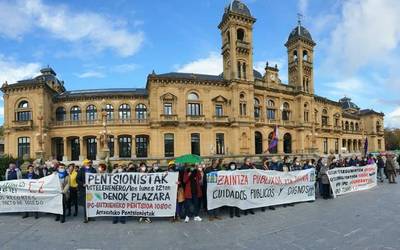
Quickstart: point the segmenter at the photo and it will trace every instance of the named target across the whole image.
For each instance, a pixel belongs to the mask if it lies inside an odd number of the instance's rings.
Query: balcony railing
[[[96,120],[73,120],[55,121],[50,124],[50,126],[55,127],[76,126],[88,126],[99,125],[97,126],[103,125],[103,121],[98,119]],[[107,125],[126,125],[124,124],[131,125],[142,125],[148,124],[148,120],[146,119],[114,119],[110,120],[107,120]]]
[[[203,115],[195,115],[197,116],[191,115],[187,115],[186,118],[187,121],[192,122],[204,122],[205,120],[205,116]]]
[[[167,122],[171,122],[174,121],[172,122],[178,121],[178,117],[177,115],[173,115],[161,114],[160,117],[161,121]]]
[[[238,40],[237,39],[236,44],[237,48],[249,50],[250,48],[250,43],[244,41]]]
[[[33,125],[33,121],[31,120],[27,120],[25,121],[13,121],[12,123],[12,127],[16,129],[32,129]]]
[[[230,121],[228,116],[213,116],[213,122],[218,123],[229,123]]]

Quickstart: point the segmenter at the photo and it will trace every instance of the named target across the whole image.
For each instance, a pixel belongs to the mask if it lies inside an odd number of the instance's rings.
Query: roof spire
[[[301,13],[297,13],[298,21],[298,34],[300,35],[301,20],[303,19],[303,15]]]

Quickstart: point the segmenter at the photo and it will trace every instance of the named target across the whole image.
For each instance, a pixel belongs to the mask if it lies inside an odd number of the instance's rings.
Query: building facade
[[[385,143],[383,135],[384,115],[369,109],[361,110],[347,97],[336,102],[314,94],[313,60],[315,43],[310,34],[300,23],[292,30],[285,45],[288,57],[288,84],[282,83],[279,77],[279,68],[266,63],[265,72],[260,73],[253,69],[253,25],[256,20],[242,2],[235,0],[225,10],[219,26],[221,33],[221,54],[223,58],[223,72],[219,75],[210,75],[182,73],[149,74],[144,89],[108,89],[68,91],[50,66],[41,70],[41,74],[33,79],[22,80],[12,84],[4,83],[2,89],[4,96],[4,125],[5,153],[18,157],[28,154],[31,158],[38,157],[68,161],[103,158],[107,155],[113,160],[174,157],[189,153],[205,156],[222,155],[238,155],[279,154],[363,152],[367,138],[369,151],[383,151]],[[276,148],[267,148],[277,126],[279,141]]]

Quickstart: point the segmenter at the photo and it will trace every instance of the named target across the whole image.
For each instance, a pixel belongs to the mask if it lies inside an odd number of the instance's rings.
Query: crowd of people
[[[81,167],[72,163],[67,166],[62,163],[54,161],[50,164],[33,164],[28,166],[26,173],[22,173],[15,163],[10,163],[5,175],[5,180],[26,179],[37,179],[54,174],[58,175],[63,196],[63,214],[55,216],[55,220],[64,223],[68,216],[78,216],[78,206],[83,206],[83,222],[87,223],[95,219],[86,217],[86,173],[119,173],[128,172],[153,173],[166,171],[179,173],[178,181],[176,215],[171,219],[171,223],[183,220],[187,223],[192,219],[196,221],[202,221],[201,212],[206,215],[210,221],[223,219],[220,215],[223,208],[217,209],[207,209],[207,173],[224,170],[229,171],[255,169],[288,172],[314,168],[317,176],[315,185],[320,198],[327,199],[332,197],[327,171],[336,168],[355,166],[363,166],[376,163],[378,169],[377,178],[381,183],[387,178],[389,183],[396,183],[396,176],[399,170],[400,159],[393,154],[380,155],[376,157],[371,154],[362,158],[355,156],[348,158],[336,157],[332,155],[326,158],[300,160],[298,157],[291,158],[287,156],[280,158],[276,157],[266,158],[259,164],[254,164],[250,158],[245,158],[242,164],[234,162],[225,162],[221,159],[212,161],[210,165],[200,164],[187,164],[179,165],[171,161],[166,168],[160,168],[158,164],[147,165],[144,161],[139,164],[132,163],[126,164],[114,164],[110,170],[103,162],[94,167],[92,160],[84,160]],[[252,208],[243,211],[236,207],[227,207],[231,218],[255,213]],[[127,217],[113,217],[113,223],[126,223]],[[137,220],[142,223],[152,223],[151,217],[141,217]],[[275,210],[274,205],[266,208],[261,208],[261,212],[267,209]],[[34,212],[35,219],[39,219],[39,213]],[[26,218],[31,215],[25,212],[22,218]],[[293,206],[295,204],[286,204],[282,207]]]

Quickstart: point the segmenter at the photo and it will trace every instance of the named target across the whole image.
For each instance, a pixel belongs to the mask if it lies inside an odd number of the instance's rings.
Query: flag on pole
[[[367,156],[368,150],[368,139],[366,136],[364,147],[364,155]]]
[[[269,145],[268,150],[271,151],[271,149],[275,148],[276,146],[277,148],[278,142],[278,137],[279,139],[278,130],[278,126],[276,125],[273,132],[272,138]]]

